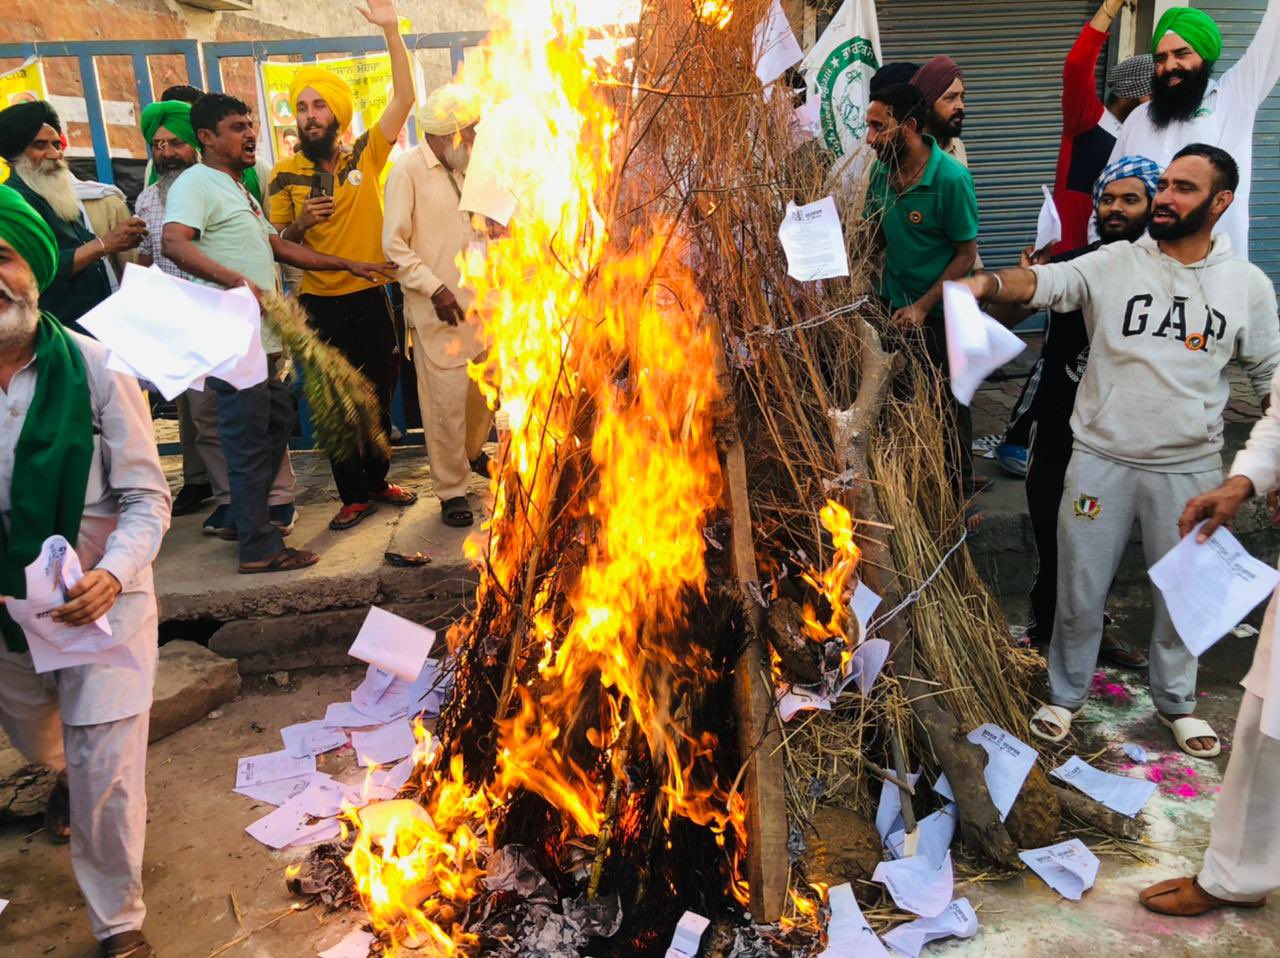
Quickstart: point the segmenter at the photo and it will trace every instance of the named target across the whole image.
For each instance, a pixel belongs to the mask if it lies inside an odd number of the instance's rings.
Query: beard
[[[312,163],[317,165],[333,157],[339,134],[339,129],[336,119],[316,138],[304,131],[300,131],[300,138],[297,149]]]
[[[38,295],[33,287],[26,295],[20,296],[0,279],[0,351],[9,352],[26,347],[33,342],[40,315],[38,304]]]
[[[1175,69],[1153,78],[1149,115],[1156,129],[1164,129],[1174,122],[1186,122],[1193,118],[1202,103],[1212,72],[1212,67],[1206,63],[1197,71]],[[1182,82],[1170,86],[1169,81],[1177,76]]]
[[[1175,219],[1170,222],[1158,222],[1153,219],[1148,226],[1148,231],[1152,238],[1158,240],[1178,240],[1194,234],[1203,228],[1208,221],[1211,205],[1217,194],[1213,194],[1203,203],[1179,218],[1174,212]],[[1154,212],[1173,212],[1168,206],[1155,207]]]
[[[949,120],[943,120],[937,112],[930,108],[928,126],[932,129],[938,131],[939,135],[945,139],[953,139],[961,136],[965,116],[963,111],[959,111],[952,115]]]
[[[1121,215],[1113,214],[1104,221],[1096,212],[1094,220],[1098,235],[1104,245],[1113,242],[1133,242],[1140,238],[1147,230],[1149,221],[1148,215],[1138,219],[1132,219]]]
[[[891,139],[879,141],[873,148],[878,160],[886,167],[891,170],[896,171],[900,168],[902,155],[904,151],[904,143],[901,135],[896,135]]]
[[[59,218],[68,222],[81,222],[83,218],[81,205],[75,190],[76,179],[64,159],[32,160],[23,154],[13,161],[13,167],[23,181],[36,193],[46,200]]]
[[[180,175],[186,171],[189,167],[183,166],[176,168],[166,168],[159,172],[156,182],[156,184],[162,203],[166,202],[169,190]]]
[[[463,173],[467,170],[471,156],[471,150],[464,145],[451,144],[444,149],[443,161],[453,171]]]

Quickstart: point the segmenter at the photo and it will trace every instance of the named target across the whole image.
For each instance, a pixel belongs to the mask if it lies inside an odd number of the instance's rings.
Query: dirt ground
[[[326,916],[317,908],[298,911],[283,885],[283,870],[305,852],[273,853],[244,834],[244,827],[271,809],[232,793],[236,757],[278,749],[281,726],[322,716],[327,703],[348,698],[364,668],[350,669],[294,674],[284,690],[257,679],[246,684],[243,696],[213,715],[151,746],[149,777],[150,817],[145,875],[149,913],[147,931],[162,958],[308,958],[342,938],[357,919],[351,915]],[[1146,810],[1147,845],[1137,851],[1104,844],[1095,848],[1103,862],[1096,886],[1078,903],[1064,900],[1030,874],[996,882],[957,875],[956,896],[967,896],[978,910],[981,928],[974,940],[928,945],[924,955],[1092,958],[1099,954],[1144,955],[1272,956],[1280,953],[1280,906],[1252,913],[1219,913],[1194,920],[1162,919],[1144,912],[1134,900],[1137,890],[1166,876],[1193,873],[1202,855],[1224,759],[1192,763],[1173,751],[1167,732],[1155,724],[1141,675],[1108,673],[1106,693],[1093,699],[1083,718],[1079,751],[1104,768],[1119,763],[1118,745],[1131,740],[1149,749],[1165,780]],[[36,826],[0,828],[0,896],[13,902],[0,918],[0,957],[90,958],[95,955],[65,847],[51,847]],[[1214,648],[1201,664],[1202,713],[1229,741],[1241,677],[1251,655],[1252,641],[1228,638]],[[1142,640],[1148,628],[1143,595],[1112,601],[1120,630]],[[339,774],[354,761],[349,750],[321,758],[321,770]],[[1108,746],[1099,757],[1087,751],[1093,741]]]

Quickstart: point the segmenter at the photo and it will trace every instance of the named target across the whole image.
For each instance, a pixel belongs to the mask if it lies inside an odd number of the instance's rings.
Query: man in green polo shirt
[[[877,221],[885,258],[876,289],[890,311],[894,326],[921,329],[925,356],[946,377],[947,355],[942,303],[942,283],[970,275],[977,255],[978,207],[971,175],[959,162],[944,153],[932,138],[922,133],[927,107],[920,90],[908,84],[895,84],[873,92],[867,113],[868,141],[878,156],[871,170],[865,212],[866,218]],[[972,425],[968,408],[958,405],[947,392],[948,415],[954,426],[948,445],[949,459],[959,471],[963,496],[970,497],[974,491],[971,449]]]

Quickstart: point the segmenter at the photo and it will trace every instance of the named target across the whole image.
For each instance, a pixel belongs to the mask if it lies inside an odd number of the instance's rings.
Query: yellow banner
[[[37,58],[30,58],[21,66],[16,69],[0,74],[0,110],[20,102],[42,100],[47,99],[47,89],[43,73],[41,60]],[[4,160],[0,158],[0,183],[8,178],[9,170]]]

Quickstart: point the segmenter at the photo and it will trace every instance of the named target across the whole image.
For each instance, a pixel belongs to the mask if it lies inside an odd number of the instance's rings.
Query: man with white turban
[[[383,235],[384,253],[400,267],[398,278],[404,293],[407,318],[412,329],[419,401],[436,494],[441,500],[443,521],[452,526],[468,526],[474,521],[465,496],[470,471],[486,472],[482,446],[489,432],[491,417],[475,383],[468,377],[467,364],[483,353],[482,330],[473,306],[473,292],[462,287],[457,262],[460,254],[479,238],[471,227],[469,215],[458,209],[479,115],[477,99],[467,87],[453,83],[435,90],[428,99],[419,122],[425,139],[397,163],[388,177]]]
[[[298,70],[289,93],[300,137],[298,152],[277,162],[270,178],[268,216],[286,240],[299,243],[320,253],[361,262],[382,262],[380,178],[416,101],[409,55],[398,31],[398,17],[394,0],[370,0],[358,10],[385,34],[394,88],[378,123],[347,146],[342,140],[353,120],[353,92],[342,78],[318,65]],[[384,429],[390,433],[390,407],[398,376],[401,349],[385,278],[368,279],[345,272],[306,271],[298,290],[316,333],[334,347],[367,377],[379,399]],[[382,505],[409,506],[417,495],[387,481],[390,462],[387,454],[372,451],[330,463],[343,506],[329,524],[335,530],[350,529]]]

